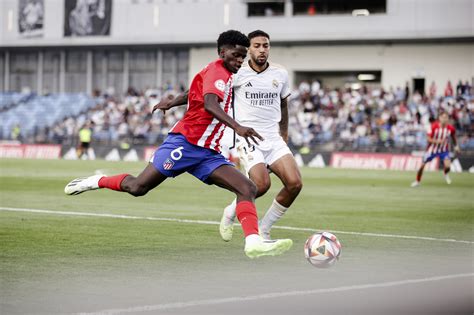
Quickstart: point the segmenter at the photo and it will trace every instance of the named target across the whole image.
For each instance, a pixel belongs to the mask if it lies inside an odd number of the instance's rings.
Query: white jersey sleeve
[[[233,88],[238,87],[242,85],[242,75],[239,75],[239,71],[238,73],[233,74]]]
[[[289,80],[288,73],[286,69],[283,69],[283,71],[282,76],[284,80],[282,89],[281,94],[281,99],[285,99],[286,98],[291,94],[289,84]]]

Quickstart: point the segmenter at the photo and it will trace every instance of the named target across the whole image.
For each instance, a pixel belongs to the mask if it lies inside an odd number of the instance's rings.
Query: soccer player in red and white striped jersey
[[[417,173],[416,181],[413,182],[411,186],[416,187],[420,185],[421,180],[424,168],[426,164],[436,158],[438,158],[443,162],[444,168],[444,176],[447,184],[451,184],[451,180],[448,174],[450,170],[451,161],[449,155],[449,141],[452,140],[456,153],[460,152],[459,146],[457,144],[455,133],[455,128],[449,124],[449,116],[447,112],[442,112],[439,117],[438,121],[432,123],[430,132],[428,134],[428,146],[423,158],[423,162]]]
[[[233,164],[222,156],[220,149],[221,142],[225,128],[229,127],[246,140],[256,142],[264,139],[254,129],[241,125],[230,116],[233,87],[233,76],[240,68],[246,56],[250,42],[244,34],[234,30],[221,33],[217,41],[218,59],[212,62],[195,76],[188,93],[175,99],[166,99],[154,106],[153,110],[161,109],[163,111],[187,102],[188,106],[186,114],[170,131],[164,142],[156,151],[143,172],[136,177],[129,174],[123,174],[112,176],[96,175],[85,178],[77,178],[65,186],[65,193],[69,195],[77,195],[86,191],[104,188],[127,193],[137,197],[142,196],[161,184],[169,177],[175,177],[187,172],[207,184],[213,184],[231,191],[237,196],[237,216],[241,224],[245,237],[245,254],[251,258],[268,255],[272,256],[281,254],[291,248],[293,242],[289,239],[283,239],[268,241],[259,236],[257,212],[255,206],[256,188],[253,183],[235,168]]]

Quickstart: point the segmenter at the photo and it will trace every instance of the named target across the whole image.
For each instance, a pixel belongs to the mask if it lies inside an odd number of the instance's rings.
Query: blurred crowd
[[[462,149],[474,149],[474,99],[471,85],[461,82],[454,88],[449,81],[443,92],[439,94],[434,82],[424,96],[417,92],[412,92],[407,88],[396,87],[387,91],[381,88],[368,89],[365,85],[358,88],[326,89],[316,82],[302,82],[291,95],[289,101],[289,125],[290,145],[303,150],[316,146],[328,146],[327,150],[372,150],[422,149],[427,145],[426,133],[432,121],[436,119],[440,111],[446,111],[452,116],[452,122],[458,131],[458,137]],[[170,88],[164,91],[149,89],[142,92],[130,88],[122,99],[106,95],[96,94],[97,105],[89,111],[78,116],[65,119],[46,131],[45,136],[50,142],[73,145],[77,139],[78,130],[87,122],[91,122],[94,143],[119,144],[125,147],[134,144],[154,145],[161,142],[169,130],[184,114],[185,106],[173,108],[164,115],[160,112],[151,115],[151,108],[163,97],[170,94],[174,95],[182,92],[182,88]]]
[[[411,94],[408,87],[391,88],[387,91],[381,88],[370,89],[364,86],[356,90],[350,88],[329,90],[321,88],[320,83],[316,81],[311,83],[302,82],[297,90],[292,93],[289,107],[290,111],[290,137],[293,144],[300,147],[311,147],[312,145],[329,143],[333,145],[332,149],[371,149],[376,148],[423,149],[427,143],[426,135],[432,121],[436,120],[440,111],[446,111],[451,115],[452,121],[458,132],[461,147],[474,149],[473,129],[474,117],[474,99],[472,95],[472,87],[467,83],[460,82],[454,91],[450,81],[441,95],[437,94],[437,86],[432,83],[427,94],[423,95],[416,91]]]

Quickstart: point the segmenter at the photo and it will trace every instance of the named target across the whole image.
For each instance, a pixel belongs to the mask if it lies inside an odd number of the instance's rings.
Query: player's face
[[[247,55],[247,48],[244,46],[237,45],[234,47],[222,48],[221,54],[221,58],[222,58],[224,62],[224,66],[231,72],[236,74],[242,65]]]
[[[446,114],[442,114],[439,116],[439,120],[442,125],[446,125],[449,121],[449,116]]]
[[[270,44],[269,39],[263,36],[257,36],[259,37],[255,37],[250,40],[250,45],[249,52],[252,63],[254,63],[260,66],[261,66],[265,65],[268,59],[269,55]]]

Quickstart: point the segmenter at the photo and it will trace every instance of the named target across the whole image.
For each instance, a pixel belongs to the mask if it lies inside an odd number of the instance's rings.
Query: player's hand
[[[457,144],[454,148],[456,154],[459,154],[461,151],[459,146]]]
[[[159,103],[154,106],[152,110],[152,114],[157,110],[162,110],[164,115],[165,111],[171,108],[172,100],[173,102],[174,96],[172,95],[168,95],[168,96],[161,99]]]
[[[250,146],[252,145],[249,140],[249,139],[253,141],[254,143],[258,145],[257,139],[261,140],[262,141],[265,139],[252,128],[243,126],[240,126],[236,128],[235,131],[238,135],[245,138],[247,142],[248,146]]]
[[[281,136],[285,142],[287,145],[289,140],[288,134],[281,134]]]

